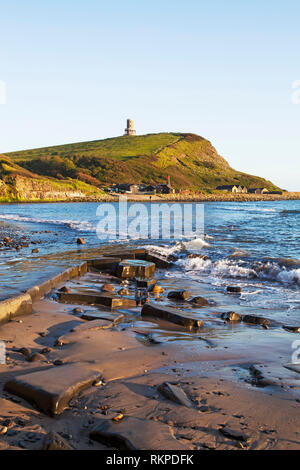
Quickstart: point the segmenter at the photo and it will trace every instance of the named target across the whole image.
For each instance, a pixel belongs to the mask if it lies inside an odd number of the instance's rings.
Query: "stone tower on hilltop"
[[[131,119],[127,119],[127,128],[125,130],[125,135],[130,136],[135,136],[136,134],[136,130],[134,128],[134,121]]]

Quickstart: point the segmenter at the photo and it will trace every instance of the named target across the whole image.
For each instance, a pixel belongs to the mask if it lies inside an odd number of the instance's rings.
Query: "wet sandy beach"
[[[34,303],[34,314],[19,318],[1,326],[1,339],[5,342],[8,355],[6,365],[0,365],[1,402],[0,409],[0,449],[42,449],[45,435],[52,431],[58,433],[67,446],[76,449],[173,449],[177,450],[228,449],[300,449],[299,426],[299,374],[284,367],[291,359],[291,343],[299,335],[285,330],[282,323],[273,320],[267,329],[258,324],[226,321],[222,316],[235,301],[230,295],[226,305],[223,292],[211,298],[209,288],[190,281],[188,286],[180,279],[168,277],[166,269],[157,268],[155,275],[157,292],[146,292],[147,299],[141,300],[134,281],[125,281],[95,271],[61,285],[48,296]],[[101,378],[72,398],[64,411],[54,418],[40,411],[34,403],[4,389],[4,385],[18,376],[45,370],[61,370],[76,365],[80,371],[98,373]],[[115,298],[135,300],[144,305],[134,307],[104,308],[90,303],[62,301],[60,288],[64,287],[65,295],[81,294],[90,295],[102,292],[104,284],[109,284]],[[188,328],[160,318],[140,315],[148,303],[162,309],[172,307],[173,312],[185,312],[186,317],[203,321],[203,328]],[[182,302],[169,299],[167,293],[189,288],[190,298]],[[208,299],[206,307],[195,307],[189,300],[198,296]]]

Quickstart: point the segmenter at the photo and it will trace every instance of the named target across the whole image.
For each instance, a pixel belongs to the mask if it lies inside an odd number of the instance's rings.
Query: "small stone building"
[[[234,185],[221,185],[223,186],[219,186],[215,189],[222,191],[236,193],[241,192],[238,190],[238,186]]]
[[[248,193],[248,191],[247,187],[243,186],[239,186],[238,188],[238,192],[241,193]]]
[[[156,193],[159,194],[171,194],[175,192],[175,191],[170,185],[166,184],[160,184],[156,186]]]
[[[219,186],[216,188],[217,190],[229,192],[234,193],[247,193],[248,191],[247,187],[239,185],[240,186],[234,185],[222,185],[224,186]]]
[[[249,191],[249,193],[256,194],[265,194],[269,193],[268,189],[264,188],[250,188]]]
[[[139,192],[139,185],[135,184],[125,183],[121,183],[123,184],[116,184],[114,187],[115,191],[121,193],[127,192],[134,193],[136,193],[135,194]]]

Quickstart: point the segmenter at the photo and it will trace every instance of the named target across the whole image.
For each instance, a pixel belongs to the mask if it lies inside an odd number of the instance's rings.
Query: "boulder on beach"
[[[193,253],[187,256],[188,259],[197,259],[195,258],[201,259],[205,261],[209,259],[210,258],[206,255],[204,255]]]
[[[148,290],[150,291],[150,292],[154,294],[160,294],[164,293],[164,288],[161,286],[157,284],[156,284],[152,286],[154,287]]]
[[[173,384],[169,382],[164,382],[158,386],[158,390],[163,396],[172,401],[178,404],[189,408],[193,408],[192,402],[189,399],[186,394],[180,386]]]
[[[118,295],[127,296],[131,295],[130,294],[130,291],[126,288],[125,287],[121,288],[118,292]]]
[[[300,333],[300,327],[298,326],[292,326],[284,325],[283,328],[284,329],[287,331],[294,333]]]
[[[242,316],[241,315],[234,312],[224,312],[223,314],[222,312],[221,318],[226,321],[231,322],[240,322],[242,320]]]
[[[107,283],[102,285],[101,290],[103,292],[107,292],[114,293],[115,289],[116,288],[112,285],[114,284],[112,284]]]
[[[190,296],[190,292],[183,290],[179,290],[175,291],[170,291],[167,296],[170,299],[174,300],[183,301],[188,300]]]
[[[228,286],[227,288],[227,292],[230,293],[242,293],[242,288],[238,286]]]
[[[68,293],[72,293],[72,289],[68,288],[70,287],[64,286],[60,288],[59,291],[59,292]]]
[[[41,362],[46,361],[46,357],[42,354],[36,352],[34,353],[33,353],[29,356],[28,361],[31,362]]]
[[[204,298],[200,296],[197,296],[192,299],[191,298],[191,302],[194,306],[199,307],[209,306],[209,302]]]
[[[253,315],[244,315],[242,318],[243,322],[251,324],[259,325],[264,327],[265,328],[269,328],[270,324],[270,320],[266,319],[266,318]]]
[[[66,440],[61,437],[58,433],[52,431],[45,435],[42,446],[42,450],[53,450],[57,451],[66,450],[73,450],[73,449],[66,441]]]

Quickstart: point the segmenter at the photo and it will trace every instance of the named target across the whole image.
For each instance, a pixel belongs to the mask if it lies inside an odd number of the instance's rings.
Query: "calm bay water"
[[[180,278],[187,284],[191,281],[210,287],[212,292],[230,285],[241,285],[246,292],[241,298],[242,304],[255,306],[260,309],[276,309],[282,311],[292,311],[296,319],[300,312],[300,248],[300,201],[277,201],[279,202],[219,203],[205,203],[205,234],[204,239],[198,237],[179,242],[175,240],[132,240],[127,243],[151,247],[153,251],[165,256],[171,256],[176,261],[175,267],[166,274],[170,278]],[[88,250],[99,248],[105,243],[97,238],[96,225],[100,221],[96,214],[98,203],[53,203],[51,204],[13,204],[0,206],[0,230],[2,234],[14,233],[18,236],[28,235],[30,240],[39,243],[23,249],[19,252],[1,248],[0,255],[0,298],[6,298],[46,279],[53,273],[84,260]],[[208,259],[188,258],[189,253],[201,253],[207,255]],[[76,240],[79,236],[86,240],[86,245],[77,248]],[[30,253],[36,246],[40,249],[38,254]],[[150,203],[146,204],[150,214]]]

